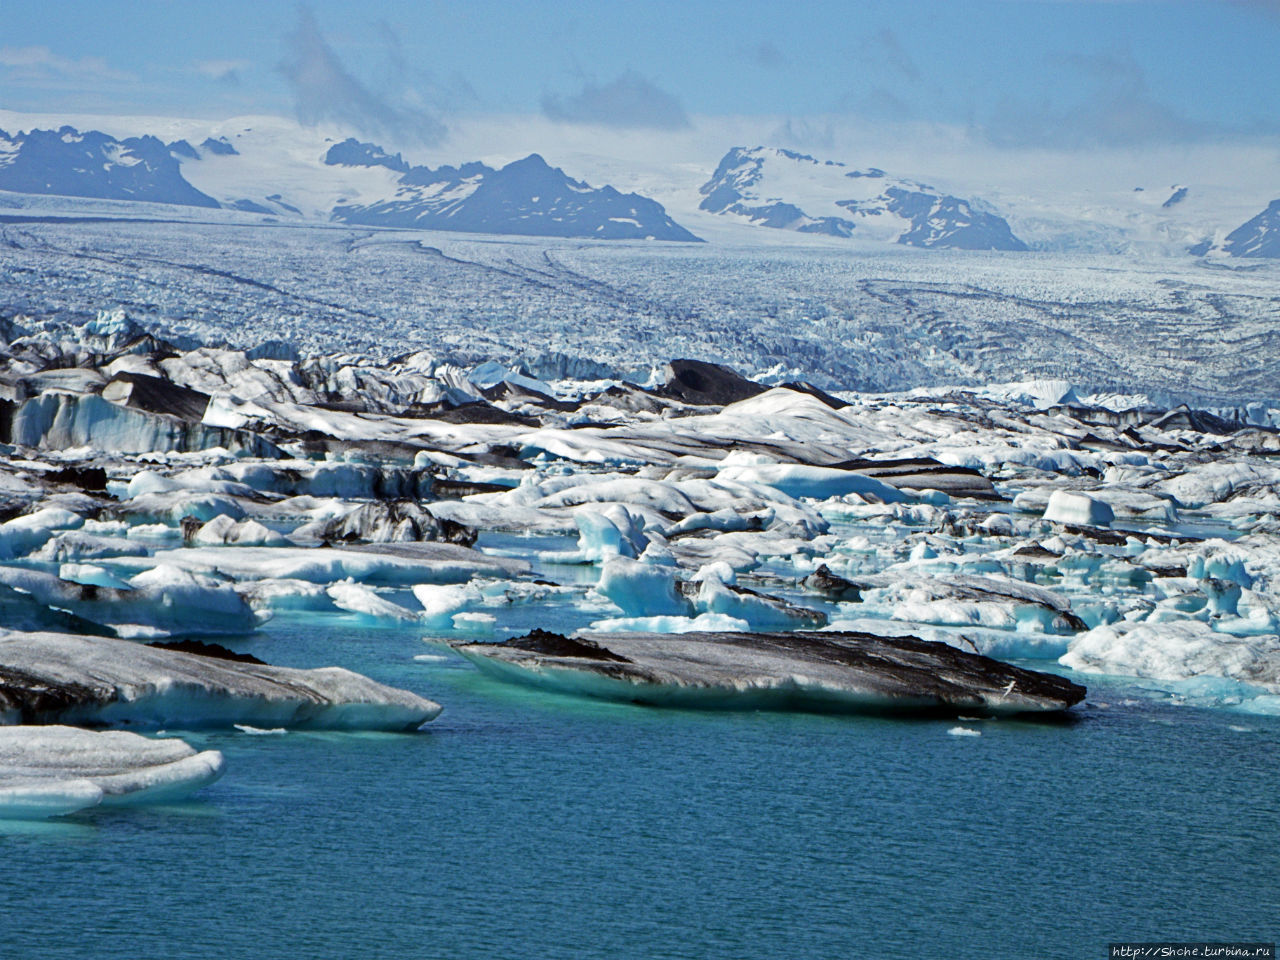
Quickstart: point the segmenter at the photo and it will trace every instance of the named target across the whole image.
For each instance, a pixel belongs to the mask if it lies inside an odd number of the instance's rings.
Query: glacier
[[[644,385],[674,357],[697,357],[730,365],[767,385],[807,381],[825,390],[894,391],[1069,380],[1082,398],[1109,396],[1139,417],[1183,399],[1232,418],[1264,424],[1273,408],[1276,354],[1267,331],[1273,315],[1266,260],[1258,271],[1227,269],[1208,261],[1140,258],[1121,261],[1075,253],[1022,254],[912,248],[890,243],[888,252],[833,248],[832,242],[700,244],[665,254],[637,241],[590,245],[550,239],[532,243],[435,232],[253,224],[79,223],[66,220],[0,224],[0,316],[37,337],[47,324],[79,342],[74,330],[116,304],[186,351],[173,358],[113,357],[111,395],[126,393],[127,378],[160,378],[207,396],[229,381],[236,387],[207,408],[201,427],[163,431],[180,450],[219,429],[228,447],[250,441],[238,433],[257,419],[256,400],[265,395],[311,408],[361,386],[372,408],[392,414],[412,408],[453,417],[492,386],[466,385],[465,372],[492,360],[534,381],[615,379],[617,389],[584,415],[628,415],[631,404],[668,409],[666,398],[628,393],[622,382]],[[63,411],[70,441],[102,411],[94,405]],[[128,386],[136,411],[161,418],[166,409],[143,409],[147,388]],[[399,361],[394,370],[372,374],[362,358]],[[295,354],[257,355],[260,346],[284,341]],[[43,425],[57,410],[46,400],[29,411]],[[18,401],[55,378],[42,372]],[[393,291],[426,289],[432,297],[401,297]]]

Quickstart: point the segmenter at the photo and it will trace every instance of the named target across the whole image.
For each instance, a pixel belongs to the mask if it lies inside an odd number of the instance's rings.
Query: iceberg
[[[586,562],[601,562],[611,557],[638,558],[650,543],[643,532],[645,525],[644,519],[619,504],[612,504],[603,510],[578,510],[574,518],[580,532],[579,541],[579,553]]]
[[[1256,687],[1270,694],[1280,694],[1280,635],[1238,637],[1216,631],[1209,624],[1196,620],[1177,620],[1157,623],[1119,624],[1098,626],[1074,639],[1058,662],[1077,671],[1139,677],[1165,681],[1182,681],[1210,677],[1223,678]]]
[[[0,560],[9,560],[26,555],[42,547],[59,531],[79,529],[84,523],[84,517],[65,509],[53,507],[39,510],[33,513],[0,523]]]
[[[419,615],[411,610],[377,595],[370,587],[347,580],[329,586],[325,592],[336,607],[375,619],[384,619],[396,621],[410,621],[419,619]]]
[[[189,644],[200,653],[141,644],[114,638],[4,631],[0,637],[0,723],[120,724],[147,727],[177,726],[229,728],[238,723],[267,728],[358,730],[413,730],[437,716],[441,706],[410,692],[385,686],[348,670],[334,667],[300,669],[272,666],[207,645]]]
[[[808,498],[822,500],[854,494],[861,497],[884,503],[906,503],[910,498],[906,493],[881,480],[848,470],[799,464],[762,464],[757,465],[727,466],[719,471],[718,478],[723,480],[772,487],[795,499]]]
[[[49,450],[88,447],[107,452],[140,454],[154,452],[188,452],[217,448],[254,456],[278,456],[280,451],[269,440],[250,432],[206,425],[172,416],[153,413],[114,403],[98,395],[84,395],[51,391],[26,401],[14,412],[11,433],[13,442],[31,447]]]
[[[235,520],[230,517],[220,514],[201,526],[195,533],[191,542],[198,546],[225,545],[248,546],[287,546],[291,543],[280,534],[253,520]]]
[[[1109,526],[1114,519],[1113,509],[1104,501],[1083,493],[1061,490],[1055,490],[1050,497],[1044,515],[1044,519],[1070,525],[1099,526]]]
[[[238,547],[234,549],[207,547],[161,550],[152,557],[122,557],[115,562],[120,569],[146,569],[163,564],[204,575],[218,574],[239,582],[272,579],[294,579],[327,584],[349,579],[372,585],[408,585],[425,582],[460,583],[479,575],[516,575],[529,569],[523,562],[490,557],[456,544],[427,542],[417,543],[355,545],[340,547]]]
[[[444,537],[441,524],[428,510],[412,500],[375,501],[361,505],[324,525],[320,537],[326,542],[369,542],[378,543],[431,541],[452,538]]]
[[[125,731],[92,731],[66,726],[0,726],[0,819],[28,819],[62,815],[102,803],[108,805],[169,802],[199,790],[220,777],[225,767],[222,753],[213,750],[198,752],[178,738],[151,739]]]
[[[716,613],[702,613],[695,617],[665,616],[609,618],[593,622],[589,632],[598,633],[623,632],[627,633],[638,632],[660,634],[702,632],[747,632],[753,628],[747,621]]]
[[[852,633],[596,633],[570,638],[540,630],[499,643],[455,643],[452,647],[489,676],[561,692],[658,706],[707,708],[797,710],[823,712],[891,712],[998,715],[1064,711],[1085,698],[1085,688],[1055,675],[1027,670],[941,644],[910,637],[889,637]]]
[[[596,589],[629,616],[687,616],[693,612],[691,603],[677,591],[673,569],[617,556],[605,562]]]
[[[420,618],[426,627],[436,630],[450,630],[454,625],[454,617],[460,614],[468,604],[480,599],[479,590],[458,585],[418,584],[412,587],[412,592],[423,608]]]
[[[738,586],[733,583],[733,575],[727,564],[717,563],[704,568],[694,605],[704,614],[717,615],[748,623],[754,630],[779,630],[823,627],[827,621],[826,615],[820,611],[803,607]]]
[[[188,633],[246,633],[257,627],[258,619],[243,598],[229,585],[166,563],[148,563],[148,568],[129,579],[123,589],[108,584],[119,583],[120,570],[98,572],[65,564],[68,579],[38,570],[0,566],[0,582],[29,596],[36,602],[54,610],[64,610],[93,623],[134,634],[169,635]]]

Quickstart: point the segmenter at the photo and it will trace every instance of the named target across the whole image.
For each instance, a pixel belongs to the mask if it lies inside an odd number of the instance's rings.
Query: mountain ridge
[[[336,205],[331,216],[336,221],[364,225],[524,235],[701,242],[699,238],[675,222],[657,202],[634,193],[625,195],[608,185],[596,189],[570,177],[534,152],[497,170],[479,162],[433,169],[426,166],[409,167],[397,154],[392,157],[375,145],[349,140],[330,149],[324,163],[363,166],[381,166],[401,173],[394,196],[371,203]]]
[[[699,238],[675,222],[658,202],[638,194],[623,194],[611,186],[593,187],[564,173],[535,153],[496,170],[477,161],[453,167],[410,166],[401,156],[352,138],[332,145],[313,166],[295,162],[291,180],[304,193],[325,166],[385,170],[382,180],[364,178],[352,192],[343,184],[330,200],[308,206],[323,219],[362,225],[531,236],[700,242]],[[207,137],[197,148],[185,137],[166,143],[154,135],[120,138],[95,130],[80,131],[66,124],[57,130],[36,129],[11,135],[0,129],[0,190],[36,195],[144,202],[213,209],[218,208],[273,217],[305,217],[300,202],[252,183],[254,171],[230,139]],[[184,176],[184,165],[194,172],[216,159],[218,191],[203,192]],[[281,177],[278,171],[270,175],[273,186]]]

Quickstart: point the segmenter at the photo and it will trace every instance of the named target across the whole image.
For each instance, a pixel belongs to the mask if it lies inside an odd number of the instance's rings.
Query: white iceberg
[[[1073,525],[1100,526],[1109,526],[1114,519],[1113,509],[1104,501],[1080,492],[1057,490],[1050,497],[1044,515],[1046,520]]]
[[[1280,693],[1280,635],[1238,637],[1216,631],[1208,624],[1197,620],[1178,620],[1155,623],[1119,624],[1098,626],[1074,638],[1059,662],[1075,670],[1171,681],[1179,681],[1205,677],[1219,677],[1260,687],[1272,693]]]
[[[55,725],[0,727],[0,818],[40,818],[65,814],[99,804],[127,804],[171,801],[192,793],[217,779],[224,770],[223,754],[215,750],[198,752],[177,738],[151,739],[127,731],[94,731]]]
[[[616,605],[628,616],[637,617],[660,616],[687,616],[693,612],[691,603],[677,591],[673,570],[618,556],[605,562],[596,589]]]
[[[40,548],[53,537],[56,531],[77,529],[84,524],[84,518],[66,509],[50,507],[0,523],[0,560],[7,560],[23,556]]]
[[[200,546],[227,545],[242,546],[290,546],[289,541],[280,534],[251,519],[236,520],[228,516],[220,514],[201,526],[195,533],[191,543]]]

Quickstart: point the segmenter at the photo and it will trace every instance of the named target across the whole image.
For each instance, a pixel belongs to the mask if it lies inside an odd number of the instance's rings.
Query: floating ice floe
[[[84,518],[77,514],[61,508],[47,508],[0,523],[0,560],[8,560],[26,555],[42,547],[59,531],[76,529],[84,525]]]
[[[65,726],[0,726],[0,819],[29,819],[63,815],[100,804],[112,805],[173,802],[217,780],[224,770],[224,759],[219,751],[198,752],[182,741],[174,738],[151,739],[125,731],[93,731]]]
[[[482,596],[477,588],[454,585],[426,584],[419,584],[412,587],[412,592],[423,608],[418,617],[427,629],[448,630],[455,626],[456,618],[462,615],[467,606],[480,600]]]
[[[763,485],[775,488],[794,498],[812,498],[821,500],[853,494],[885,503],[895,503],[909,500],[908,495],[890,484],[852,471],[795,464],[764,464],[751,466],[730,466],[722,468],[719,475],[723,480]]]
[[[757,630],[780,630],[823,627],[827,621],[826,613],[737,586],[727,564],[720,563],[704,569],[694,600],[695,607],[703,614],[719,615],[750,624],[751,628]]]
[[[328,586],[325,592],[337,608],[366,616],[372,619],[381,619],[404,622],[420,620],[420,614],[392,601],[377,595],[371,588],[350,580],[346,580]]]
[[[579,529],[579,554],[582,560],[589,562],[600,562],[612,557],[637,558],[647,548],[649,541],[644,534],[645,520],[619,504],[614,504],[602,510],[580,510],[575,513],[575,521]]]
[[[412,730],[437,716],[441,706],[410,692],[388,687],[342,668],[297,669],[271,666],[247,657],[230,659],[220,650],[193,653],[111,638],[7,631],[0,633],[0,672],[8,681],[0,691],[0,722],[102,724],[124,724],[148,727],[179,726],[230,726],[239,722],[265,728]]]
[[[993,715],[1066,710],[1084,698],[1086,689],[1058,676],[1026,670],[940,644],[911,638],[842,633],[596,633],[573,638],[539,631],[501,643],[453,644],[456,650],[492,677],[566,693],[662,706],[740,709],[774,709],[843,712],[961,712]]]
[[[63,565],[69,576],[63,577],[35,569],[0,566],[0,582],[27,595],[33,601],[51,609],[67,611],[90,622],[133,636],[158,636],[197,633],[243,633],[253,630],[259,620],[252,609],[229,584],[163,562],[147,564],[141,572],[123,581],[120,569],[88,568],[84,565]]]
[[[244,546],[287,546],[290,542],[280,534],[251,519],[237,521],[224,515],[219,515],[201,526],[192,537],[192,543],[199,546],[225,545]]]
[[[219,574],[237,581],[251,581],[269,579],[294,579],[327,584],[349,579],[376,585],[410,585],[420,582],[458,583],[477,575],[516,574],[528,568],[520,562],[487,556],[457,545],[444,543],[404,543],[399,544],[355,545],[340,548],[318,547],[242,547],[232,550],[205,548],[162,550],[147,558],[120,558],[116,563],[123,569],[149,568],[161,564],[199,574]]]
[[[638,617],[659,616],[684,616],[692,614],[693,606],[677,589],[674,571],[669,567],[658,566],[623,557],[617,556],[604,563],[601,570],[601,577],[596,589],[629,616]]]
[[[832,626],[881,635],[916,635],[970,652],[1045,660],[1090,651],[1089,627],[1134,638],[1087,661],[1118,672],[1160,671],[1161,630],[1201,631],[1237,656],[1280,633],[1280,471],[1266,457],[1280,448],[1280,437],[1258,411],[1232,417],[1080,396],[1064,383],[1037,382],[892,395],[828,394],[804,383],[770,388],[714,364],[676,360],[642,388],[616,380],[553,384],[505,360],[471,372],[422,353],[387,361],[352,355],[300,357],[290,350],[177,349],[112,320],[111,332],[68,333],[55,322],[0,349],[0,423],[13,442],[1,446],[0,618],[24,629],[143,636],[248,632],[270,614],[356,618],[448,637],[530,622],[510,604],[541,605],[539,613],[607,631],[742,633]],[[1247,683],[1205,668],[1193,677],[1152,683]],[[1171,657],[1196,665],[1207,657],[1189,648]]]

